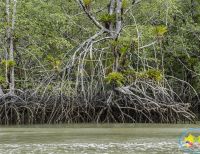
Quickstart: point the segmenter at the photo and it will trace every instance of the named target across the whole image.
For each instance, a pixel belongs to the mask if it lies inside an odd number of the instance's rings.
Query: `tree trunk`
[[[114,40],[117,41],[118,39],[118,37],[120,33],[122,26],[122,0],[116,0],[116,10],[115,8],[116,12],[115,11],[116,15],[116,24],[115,31]],[[114,71],[115,71],[117,72],[119,68],[119,57],[120,59],[119,51],[115,50],[114,51],[114,68],[113,66]]]
[[[8,78],[8,67],[7,63],[8,59],[9,47],[10,49],[9,45],[10,47],[10,31],[11,31],[10,27],[11,26],[7,26],[6,31],[6,43],[7,41],[6,45],[5,60],[6,60],[5,67],[5,77],[6,83],[9,83]],[[6,0],[6,20],[8,25],[10,24],[10,0]]]
[[[14,37],[13,34],[14,36],[15,25],[16,9],[17,4],[17,0],[14,0],[13,12],[12,17],[11,33],[10,34],[10,45],[9,60],[13,62],[14,62],[14,40],[13,42]],[[14,94],[15,86],[15,81],[14,70],[14,66],[13,64],[10,68],[10,85],[9,83],[10,93],[13,94]]]
[[[117,0],[116,13],[116,25],[115,34],[115,38],[116,40],[121,30],[122,26],[122,10],[121,12],[122,8],[122,0]]]
[[[115,0],[111,0],[110,3],[108,10],[110,15],[113,15],[115,7]],[[109,26],[110,34],[113,38],[113,34],[114,36],[113,32],[114,32],[113,27],[113,23],[111,22]]]
[[[4,95],[3,91],[0,85],[0,96]]]

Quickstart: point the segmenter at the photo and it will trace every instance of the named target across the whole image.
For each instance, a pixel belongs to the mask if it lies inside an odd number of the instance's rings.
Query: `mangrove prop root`
[[[65,96],[53,95],[46,94],[45,97],[43,94],[42,100],[38,101],[39,100],[36,96],[28,97],[27,99],[27,93],[19,96],[5,96],[0,98],[0,124],[44,124],[67,123],[103,123],[108,122],[113,123],[134,123],[138,122],[159,123],[174,123],[187,121],[194,122],[195,120],[195,116],[190,110],[190,103],[184,103],[176,97],[172,95],[173,93],[156,85],[153,85],[153,83],[148,83],[138,82],[134,84],[129,86],[116,88],[107,92],[107,93],[102,96],[92,97],[95,99],[85,102],[83,98],[66,98]],[[63,99],[57,99],[61,97]]]

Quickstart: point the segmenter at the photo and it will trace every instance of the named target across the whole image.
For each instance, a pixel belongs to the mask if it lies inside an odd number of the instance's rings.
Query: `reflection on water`
[[[142,154],[146,153],[159,154],[169,153],[170,154],[175,153],[173,154],[183,153],[179,150],[178,143],[178,139],[182,131],[186,128],[194,127],[198,127],[198,125],[180,125],[142,124],[132,125],[128,124],[114,125],[85,125],[81,124],[79,125],[65,125],[43,126],[35,126],[13,127],[5,128],[7,127],[0,127],[0,154],[68,154],[107,154],[111,153],[122,154],[128,153],[133,154]]]

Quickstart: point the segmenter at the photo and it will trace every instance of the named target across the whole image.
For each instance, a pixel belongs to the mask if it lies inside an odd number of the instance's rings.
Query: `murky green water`
[[[187,128],[198,128],[200,125],[186,125],[182,124],[176,125],[150,124],[126,124],[96,125],[80,124],[78,125],[66,125],[36,126],[4,127],[0,127],[0,154],[110,154],[124,154],[128,153],[133,154],[145,154],[143,153],[152,154],[165,154],[163,153],[175,154],[182,153],[179,148],[178,143],[178,139],[181,134],[181,132]]]

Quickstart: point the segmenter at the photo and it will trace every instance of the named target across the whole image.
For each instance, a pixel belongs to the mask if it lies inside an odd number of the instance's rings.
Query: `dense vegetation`
[[[0,124],[48,123],[73,122],[169,122],[195,121],[199,116],[200,70],[200,2],[196,0],[75,0],[19,0],[7,0],[0,3]]]

